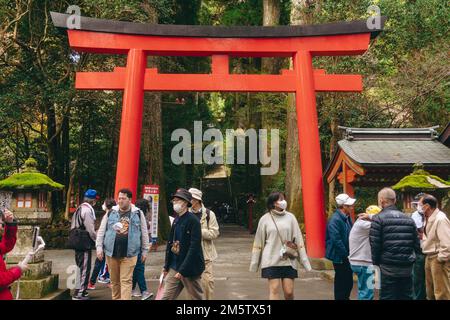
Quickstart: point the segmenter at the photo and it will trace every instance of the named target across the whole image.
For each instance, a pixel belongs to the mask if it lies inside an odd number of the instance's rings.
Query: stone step
[[[42,261],[44,262],[36,263],[32,263],[28,264],[28,270],[22,274],[21,280],[36,280],[41,279],[47,277],[51,275],[52,267],[52,261]],[[17,266],[14,264],[8,264],[8,268],[15,266]]]
[[[41,300],[71,300],[70,290],[68,289],[58,289],[58,290],[47,295],[40,299]]]
[[[53,274],[41,279],[29,280],[23,280],[21,279],[15,282],[11,287],[11,292],[14,298],[16,298],[17,286],[20,285],[19,299],[40,299],[53,292],[57,290],[58,286],[59,277],[57,274]]]
[[[68,289],[58,289],[58,290],[51,293],[39,299],[19,299],[22,300],[71,300],[70,290]]]

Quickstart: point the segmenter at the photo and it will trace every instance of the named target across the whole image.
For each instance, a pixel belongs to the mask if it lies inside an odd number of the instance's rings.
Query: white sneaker
[[[142,295],[138,289],[136,289],[132,291],[132,297],[142,297]]]
[[[154,295],[153,293],[148,291],[144,291],[142,294],[142,299],[140,300],[147,300],[151,299]]]
[[[110,283],[110,279],[100,278],[98,280],[99,283],[106,284]]]

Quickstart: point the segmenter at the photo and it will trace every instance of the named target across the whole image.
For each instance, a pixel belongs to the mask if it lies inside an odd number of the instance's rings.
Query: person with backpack
[[[132,197],[132,192],[125,188],[118,191],[118,206],[113,207],[111,211],[103,217],[98,233],[96,242],[97,256],[100,261],[106,258],[106,263],[109,269],[111,282],[113,300],[131,300],[132,292],[132,281],[134,269],[136,265],[139,254],[141,254],[141,262],[144,264],[149,250],[149,239],[148,235],[147,222],[142,211],[131,203]]]
[[[89,300],[89,296],[87,290],[89,284],[91,267],[91,258],[92,250],[95,246],[96,237],[95,226],[95,212],[93,208],[95,205],[98,197],[96,190],[89,189],[85,192],[83,202],[77,209],[72,217],[71,228],[69,235],[69,246],[75,250],[75,259],[78,270],[77,278],[74,295],[73,295],[72,300]]]
[[[105,259],[101,260],[97,257],[95,262],[93,271],[91,277],[90,282],[87,289],[90,290],[95,290],[96,286],[95,285],[97,281],[100,283],[108,284],[108,287],[110,287],[110,281],[108,269]],[[115,200],[111,198],[107,198],[104,202],[102,206],[102,210],[105,211],[105,215],[109,215],[108,214],[116,204]]]
[[[214,284],[213,263],[217,258],[217,253],[213,241],[219,237],[219,225],[214,212],[204,206],[202,199],[202,191],[195,188],[191,188],[187,191],[191,192],[192,198],[190,211],[199,218],[201,225],[202,240],[201,242],[205,263],[205,269],[201,278],[203,288],[206,300],[212,300],[214,292]]]

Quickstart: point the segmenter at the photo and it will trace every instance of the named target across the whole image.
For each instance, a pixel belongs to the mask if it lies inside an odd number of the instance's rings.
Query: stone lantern
[[[6,262],[9,267],[15,265],[23,259],[29,251],[33,251],[33,246],[32,241],[33,237],[34,227],[50,223],[52,216],[49,200],[50,191],[61,190],[64,186],[54,181],[44,174],[41,173],[36,169],[37,161],[31,158],[25,162],[25,168],[19,173],[14,174],[4,180],[0,181],[0,193],[3,193],[3,198],[10,197],[11,201],[9,207],[18,223],[18,229],[16,245],[13,250],[6,255]],[[12,289],[13,295],[15,298],[18,282],[20,286],[19,299],[60,298],[68,293],[65,291],[58,290],[58,275],[51,275],[52,261],[44,261],[44,249],[33,257],[29,264],[29,270],[24,273],[20,279],[13,284]]]
[[[444,180],[437,176],[431,174],[423,169],[424,167],[422,163],[416,163],[413,167],[413,172],[409,175],[404,177],[396,184],[392,187],[395,191],[399,191],[401,193],[401,197],[403,204],[403,211],[410,214],[416,210],[412,205],[415,195],[421,192],[432,194],[439,201],[438,205],[440,208],[450,190],[450,182]]]

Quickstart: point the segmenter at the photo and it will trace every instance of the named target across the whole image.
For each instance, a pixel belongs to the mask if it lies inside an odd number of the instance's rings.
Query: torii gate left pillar
[[[325,254],[325,225],[326,221],[323,190],[322,166],[315,95],[317,91],[362,91],[362,79],[360,75],[329,75],[323,70],[313,69],[312,56],[358,55],[365,52],[368,47],[372,32],[366,28],[365,22],[346,23],[323,26],[307,26],[318,27],[316,31],[310,32],[311,36],[283,37],[237,37],[232,35],[217,37],[197,36],[122,34],[127,25],[120,27],[121,33],[105,32],[105,20],[89,19],[87,30],[68,30],[69,41],[72,48],[81,52],[127,54],[127,63],[125,68],[117,68],[112,72],[76,72],[76,89],[124,90],[122,115],[115,189],[130,188],[136,196],[137,187],[143,108],[143,96],[145,91],[217,91],[240,92],[295,92],[301,168],[303,201],[308,255],[314,258],[322,258]],[[212,56],[211,74],[161,74],[155,69],[146,68],[146,55],[185,56]],[[281,75],[265,75],[229,74],[229,56],[262,57],[292,57],[294,70],[282,70]],[[196,27],[194,33],[201,29],[208,34],[216,33],[214,27]],[[58,19],[67,15],[51,13],[56,26],[62,26]],[[159,25],[158,28],[164,28],[163,33],[173,33],[173,26],[165,26]],[[92,25],[92,21],[101,21],[100,32]],[[182,28],[181,34],[193,26],[177,26]],[[259,28],[256,33],[270,29]],[[340,28],[344,31],[341,34],[336,30]],[[136,24],[132,24],[133,30],[136,31]]]

